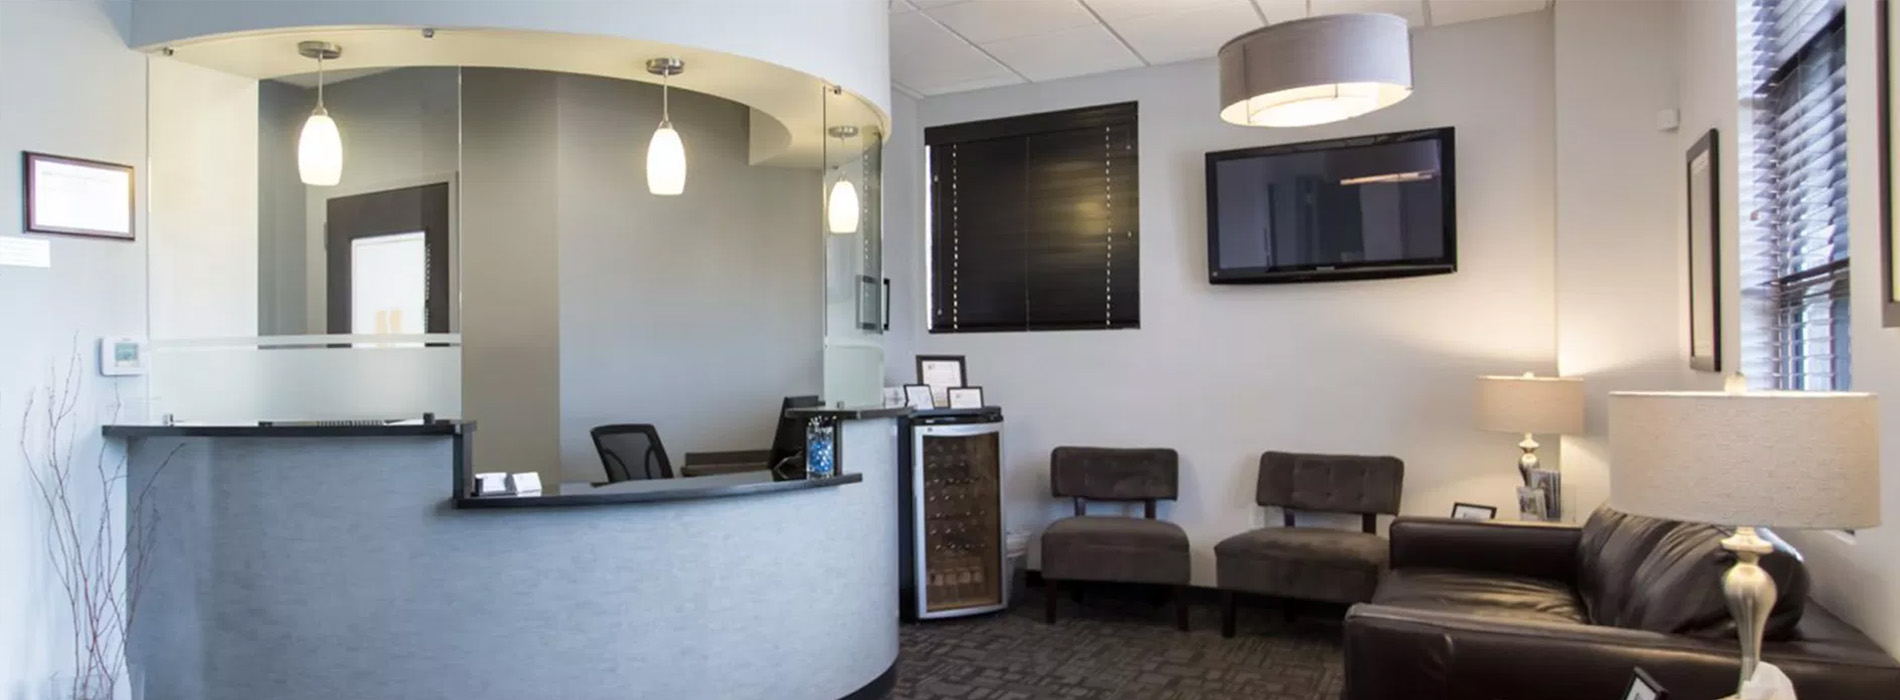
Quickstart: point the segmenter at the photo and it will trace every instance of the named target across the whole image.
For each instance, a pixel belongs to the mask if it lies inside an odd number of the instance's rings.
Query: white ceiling
[[[1314,15],[1350,12],[1383,12],[1405,17],[1414,27],[1437,26],[1547,9],[1551,0],[890,0],[893,87],[912,96],[930,96],[989,87],[1039,81],[1210,57],[1229,39],[1261,26]]]

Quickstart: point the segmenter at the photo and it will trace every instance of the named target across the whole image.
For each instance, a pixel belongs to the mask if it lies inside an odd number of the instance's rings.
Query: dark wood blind
[[[930,161],[930,329],[933,333],[1137,328],[1139,324],[1138,146],[1135,102],[930,128],[924,133]]]

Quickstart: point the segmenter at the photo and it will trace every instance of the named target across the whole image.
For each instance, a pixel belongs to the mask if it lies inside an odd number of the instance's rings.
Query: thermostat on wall
[[[106,337],[100,339],[99,350],[100,373],[105,376],[123,376],[144,375],[147,371],[147,350],[146,343],[138,339],[129,337]]]

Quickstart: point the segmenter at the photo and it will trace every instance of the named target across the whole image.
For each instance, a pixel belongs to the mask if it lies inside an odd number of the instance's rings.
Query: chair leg
[[[1190,630],[1188,601],[1189,595],[1189,587],[1185,585],[1176,585],[1173,590],[1175,612],[1177,628],[1182,632],[1186,632]]]
[[[1221,634],[1225,638],[1232,638],[1236,635],[1237,619],[1237,595],[1233,591],[1223,590],[1221,594],[1222,620]]]
[[[1044,578],[1045,611],[1045,623],[1054,624],[1057,618],[1057,609],[1059,590],[1057,580]]]

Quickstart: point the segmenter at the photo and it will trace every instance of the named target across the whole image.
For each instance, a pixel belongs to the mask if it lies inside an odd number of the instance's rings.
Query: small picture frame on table
[[[943,406],[948,404],[948,390],[952,388],[968,386],[965,358],[959,355],[916,355],[917,383],[930,387],[936,405]]]
[[[985,407],[982,387],[955,387],[948,390],[948,407],[954,409],[979,409]]]
[[[906,384],[903,388],[906,403],[912,410],[930,410],[936,407],[932,388],[922,384]]]
[[[1541,489],[1526,487],[1520,487],[1517,491],[1520,516],[1523,520],[1535,522],[1543,522],[1547,520],[1546,513],[1546,493]]]
[[[1452,519],[1486,521],[1495,519],[1497,508],[1492,506],[1459,502],[1455,502],[1451,515]]]
[[[1641,668],[1633,668],[1632,678],[1622,700],[1667,700],[1669,694],[1656,680]]]

